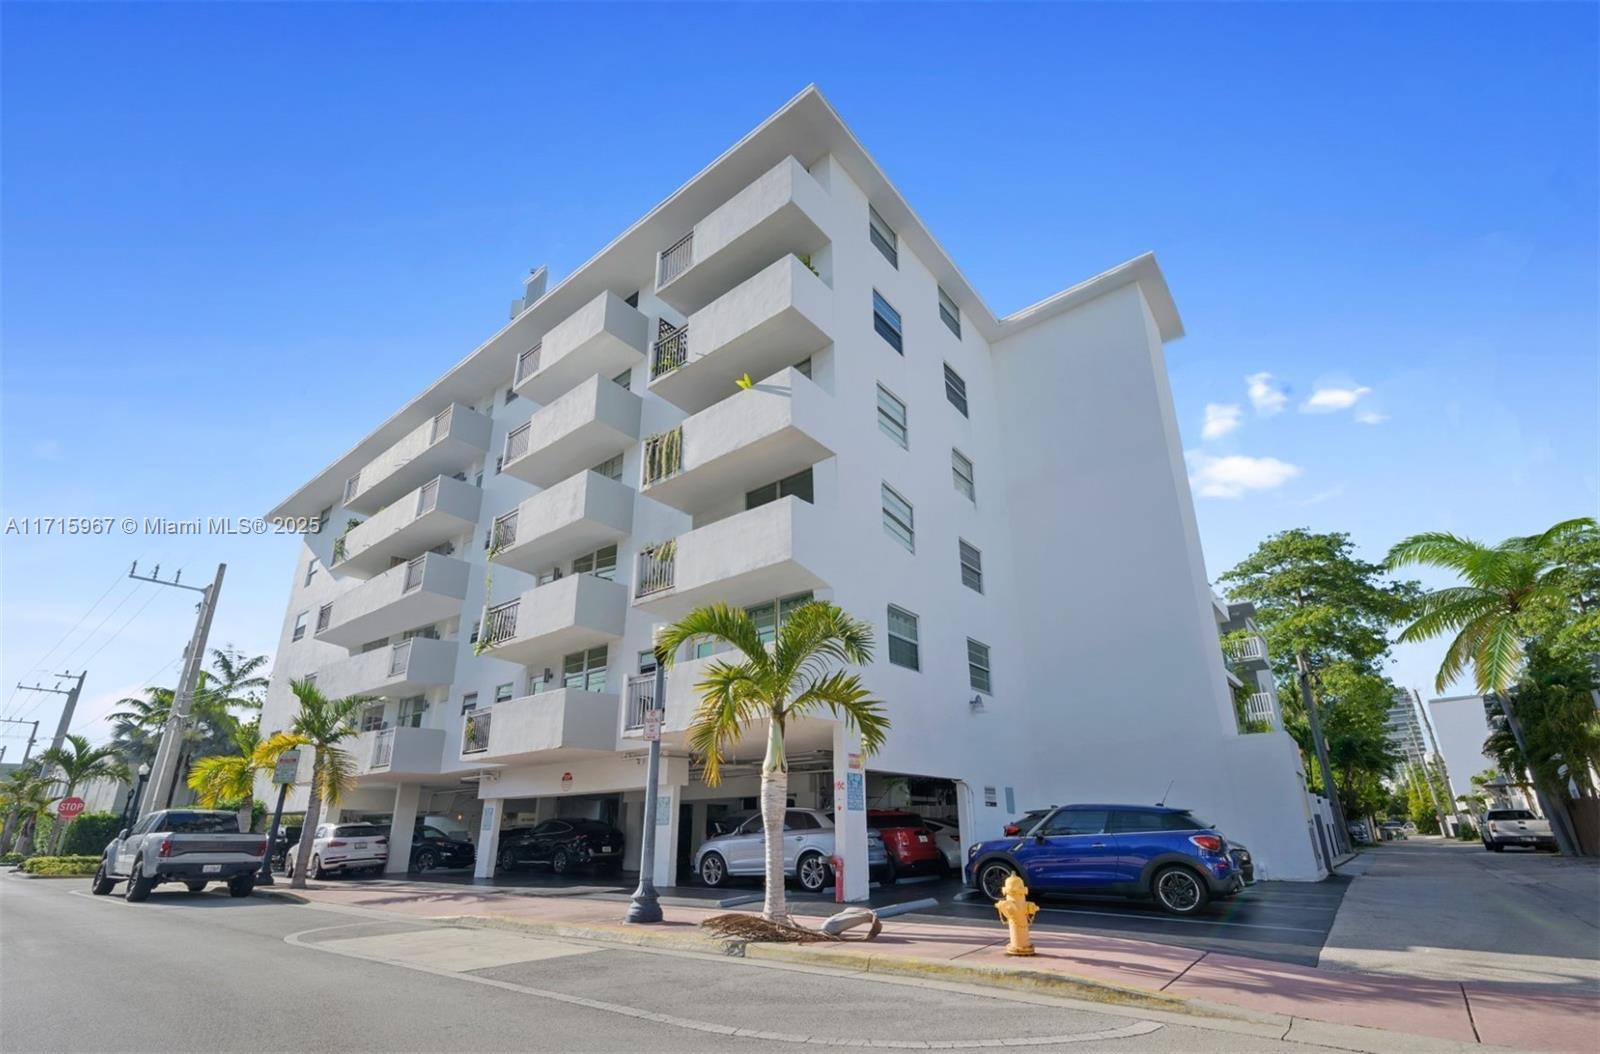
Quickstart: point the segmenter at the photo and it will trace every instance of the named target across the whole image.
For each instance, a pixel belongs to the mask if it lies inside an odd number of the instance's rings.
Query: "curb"
[[[253,895],[262,897],[279,899],[292,903],[303,905],[313,903],[310,899],[298,894],[269,887],[265,888],[258,887],[253,890]]]
[[[1185,999],[1045,970],[928,961],[904,956],[841,953],[801,944],[781,944],[704,936],[700,933],[665,933],[618,926],[582,925],[481,915],[437,916],[432,921],[481,928],[499,929],[638,947],[651,947],[731,957],[815,965],[861,972],[998,986],[1095,1002],[1211,1016],[1222,1009],[1197,1006]]]

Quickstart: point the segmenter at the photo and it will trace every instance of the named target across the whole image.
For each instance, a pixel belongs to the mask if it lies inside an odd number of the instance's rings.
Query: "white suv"
[[[382,873],[388,857],[387,829],[376,825],[362,824],[323,824],[318,827],[312,843],[309,871],[312,878],[323,879],[331,871]],[[298,844],[288,850],[286,869],[292,878],[299,851]]]
[[[832,882],[832,860],[834,853],[834,825],[830,814],[818,810],[790,808],[786,810],[783,836],[784,870],[806,892],[819,892]],[[732,876],[762,876],[765,869],[765,842],[761,814],[734,815],[720,822],[730,832],[710,839],[700,846],[694,857],[694,870],[708,887],[721,887]],[[886,883],[893,882],[892,867],[881,838],[876,832],[868,831],[868,859],[870,872]]]

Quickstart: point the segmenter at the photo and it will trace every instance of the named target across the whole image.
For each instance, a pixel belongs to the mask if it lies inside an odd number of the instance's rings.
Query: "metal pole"
[[[639,882],[623,921],[642,924],[662,922],[663,917],[653,879],[656,849],[656,831],[659,787],[660,741],[658,720],[655,725],[657,736],[649,742],[642,832]],[[666,664],[663,656],[657,651],[653,691],[650,709],[654,711],[664,710],[666,683]]]
[[[67,698],[51,743],[52,749],[60,748],[63,744],[71,722],[83,685],[86,674],[86,669],[77,676],[75,685],[66,693]],[[67,677],[72,675],[64,672],[58,676]]]
[[[1343,851],[1349,851],[1349,834],[1338,793],[1333,777],[1316,702],[1311,690],[1308,663],[1303,653],[1296,653],[1296,661],[1298,680],[1302,702],[1306,711],[1314,748],[1324,790],[1329,800],[1335,821],[1334,848]],[[1333,862],[1329,860],[1329,870],[1333,871]]]
[[[279,835],[280,825],[289,784],[281,784],[269,831],[268,846],[256,884],[269,886],[274,884],[274,880],[271,863]]]
[[[226,566],[219,564],[213,583],[201,590],[202,598],[195,630],[187,650],[179,686],[175,694],[171,712],[158,749],[151,776],[152,792],[142,806],[141,816],[152,811],[151,805],[168,797],[175,774],[185,724],[201,674],[207,640]]]

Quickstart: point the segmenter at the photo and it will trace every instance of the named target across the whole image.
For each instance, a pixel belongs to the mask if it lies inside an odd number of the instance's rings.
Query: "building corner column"
[[[678,878],[678,858],[677,847],[679,823],[678,813],[684,790],[682,784],[663,784],[659,789],[657,801],[655,853],[653,876],[653,881],[658,890],[676,886]]]
[[[389,855],[384,868],[384,874],[406,874],[409,870],[412,840],[411,836],[416,826],[421,790],[420,784],[402,783],[396,789],[395,798],[391,819],[389,841]]]
[[[847,730],[842,721],[834,725],[833,746],[833,798],[835,833],[835,854],[843,863],[843,900],[850,902],[863,902],[869,898],[870,875],[868,863],[864,756],[857,736]]]
[[[482,809],[479,828],[479,835],[475,852],[474,875],[475,879],[493,879],[495,875],[504,798],[486,798],[481,801]]]

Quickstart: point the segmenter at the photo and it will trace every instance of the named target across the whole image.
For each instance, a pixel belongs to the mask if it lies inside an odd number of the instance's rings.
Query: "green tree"
[[[69,733],[60,747],[53,747],[41,753],[40,760],[44,771],[59,770],[56,778],[64,787],[61,797],[71,797],[78,788],[97,780],[127,780],[129,775],[127,767],[111,746],[93,747],[85,736]],[[59,842],[69,824],[58,824],[52,831],[51,842],[52,852]]]
[[[1306,730],[1322,786],[1338,788],[1323,729],[1323,702],[1318,685],[1334,665],[1359,673],[1378,675],[1388,651],[1388,628],[1408,613],[1419,591],[1415,582],[1388,580],[1383,566],[1358,559],[1347,533],[1319,533],[1296,527],[1267,537],[1250,555],[1220,577],[1230,599],[1252,601],[1257,622],[1266,637],[1280,687],[1280,700],[1298,706],[1305,718]],[[1342,814],[1342,802],[1334,795],[1335,811]],[[1345,829],[1341,814],[1338,825],[1341,840]]]
[[[1556,797],[1562,797],[1570,779],[1580,797],[1595,797],[1598,793],[1591,773],[1600,763],[1600,718],[1591,699],[1597,680],[1587,664],[1556,660],[1536,644],[1531,650],[1521,680],[1507,693],[1521,729],[1520,741],[1511,728],[1502,696],[1491,697],[1488,707],[1492,729],[1483,749],[1506,771],[1529,771],[1537,787]]]
[[[263,770],[256,762],[255,756],[261,745],[259,721],[237,723],[233,734],[234,752],[214,754],[199,758],[191,764],[186,782],[203,808],[214,808],[235,804],[240,809],[242,829],[248,829],[248,819],[254,812],[254,787],[257,773]]]
[[[309,679],[293,681],[290,687],[299,705],[287,731],[274,734],[255,751],[254,764],[260,769],[271,769],[287,751],[309,748],[313,754],[313,772],[311,790],[304,818],[303,831],[290,884],[291,888],[305,888],[314,832],[320,819],[323,804],[336,805],[353,786],[355,762],[341,744],[359,733],[353,723],[354,715],[372,700],[357,696],[331,700],[325,697]]]
[[[270,682],[268,677],[260,672],[269,661],[266,655],[247,656],[230,646],[212,650],[211,675],[208,690],[213,702],[226,710],[260,711],[263,701],[262,697]]]
[[[786,614],[770,646],[747,613],[720,603],[698,608],[664,630],[656,644],[658,661],[670,667],[679,649],[691,639],[707,638],[729,644],[741,654],[742,661],[717,660],[709,663],[696,687],[703,697],[689,728],[690,749],[703,761],[703,778],[710,787],[720,783],[723,756],[748,732],[765,726],[766,746],[762,764],[760,801],[765,845],[765,878],[764,917],[773,921],[787,920],[782,834],[787,793],[787,765],[784,740],[787,723],[825,709],[859,736],[864,753],[872,754],[882,745],[889,726],[881,705],[847,667],[870,663],[874,638],[869,624],[851,617],[832,603],[812,601]]]
[[[53,798],[51,793],[52,782],[41,775],[38,759],[34,758],[9,773],[0,785],[0,808],[5,814],[4,828],[0,832],[0,853],[9,852],[15,838],[20,838],[25,827],[31,839],[32,825],[28,818],[36,812],[47,812]]]
[[[1324,733],[1339,795],[1347,816],[1370,816],[1382,803],[1375,790],[1384,779],[1391,776],[1399,760],[1388,734],[1387,712],[1395,696],[1395,686],[1387,679],[1352,664],[1339,661],[1323,669],[1319,679],[1324,695]]]

